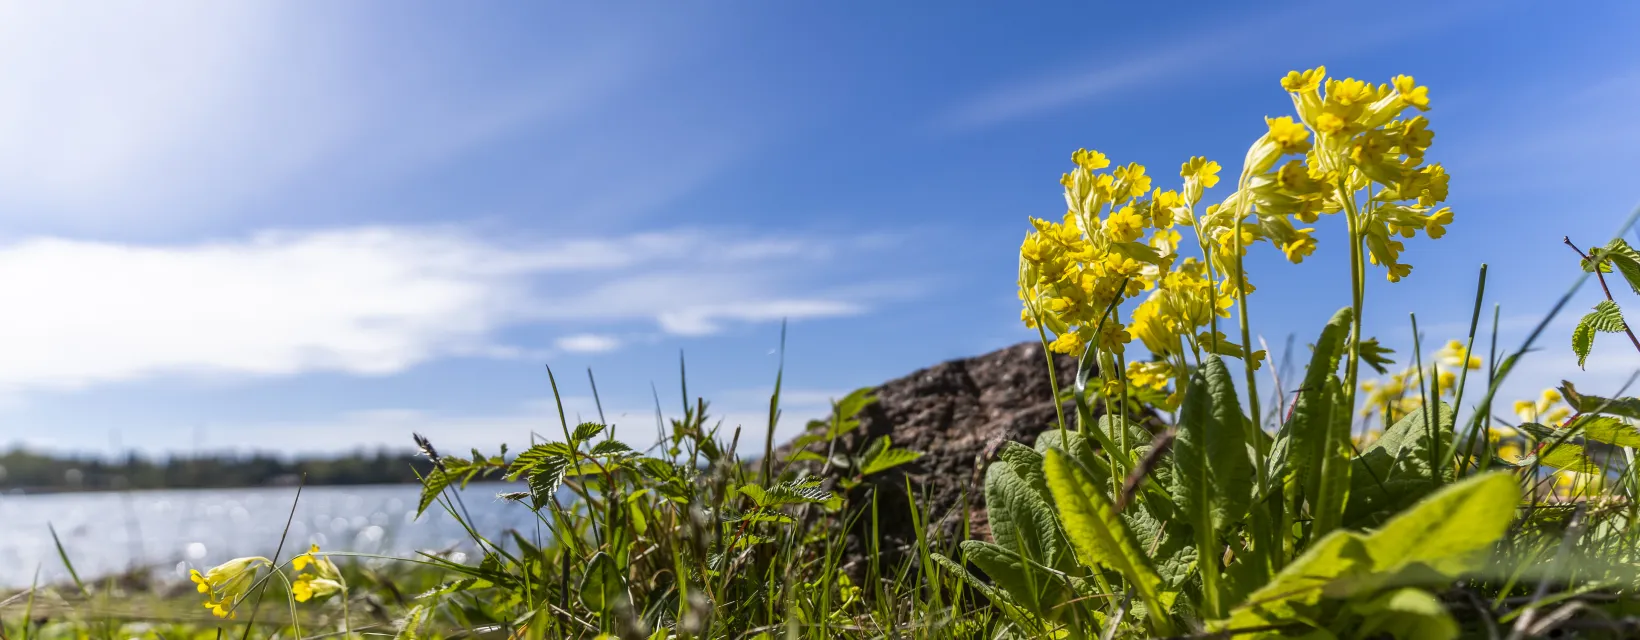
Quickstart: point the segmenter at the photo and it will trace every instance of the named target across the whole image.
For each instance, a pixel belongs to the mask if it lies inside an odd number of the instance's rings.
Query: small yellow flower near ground
[[[313,599],[321,599],[342,590],[342,586],[338,581],[307,575],[301,575],[292,584],[291,591],[297,602],[306,602]]]

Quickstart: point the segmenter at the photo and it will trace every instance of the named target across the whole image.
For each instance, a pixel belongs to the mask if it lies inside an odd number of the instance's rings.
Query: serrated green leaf
[[[541,509],[554,499],[562,484],[571,463],[567,457],[548,457],[540,460],[528,477],[529,492],[532,500],[532,507],[537,510]]]
[[[1560,389],[1562,395],[1577,412],[1587,414],[1601,414],[1617,416],[1633,420],[1640,420],[1640,397],[1609,398],[1579,393],[1571,382],[1564,380]]]
[[[1595,306],[1593,311],[1584,318],[1583,322],[1591,324],[1596,331],[1608,333],[1613,333],[1623,331],[1626,325],[1620,309],[1615,303],[1609,300],[1602,300]]]
[[[603,432],[607,427],[603,424],[591,422],[585,422],[576,426],[572,433],[572,439],[574,442],[583,443]]]
[[[1640,294],[1640,253],[1621,238],[1615,238],[1605,246],[1605,254],[1609,261],[1622,275],[1634,293]]]
[[[1565,428],[1580,430],[1579,435],[1589,441],[1623,447],[1640,448],[1640,429],[1615,417],[1589,414],[1580,416]]]
[[[433,609],[425,603],[420,603],[410,608],[403,619],[399,622],[398,629],[393,640],[415,640],[422,637],[421,628],[429,617]]]
[[[590,454],[594,456],[611,456],[628,453],[633,451],[629,445],[617,440],[605,440],[598,443],[590,450]]]
[[[1064,520],[1065,531],[1083,564],[1091,569],[1109,568],[1121,574],[1146,604],[1153,631],[1161,635],[1172,635],[1172,626],[1168,616],[1174,594],[1161,592],[1161,580],[1124,521],[1116,515],[1114,508],[1103,489],[1082,466],[1061,450],[1049,448],[1044,456],[1043,466],[1048,486]]]
[[[1592,348],[1595,331],[1587,315],[1574,329],[1572,336],[1572,346],[1574,353],[1577,357],[1580,368],[1584,367],[1587,358]]]
[[[528,474],[545,459],[553,457],[566,457],[570,455],[571,451],[567,444],[556,442],[549,442],[533,446],[518,455],[508,467],[504,477],[509,481],[514,481]]]

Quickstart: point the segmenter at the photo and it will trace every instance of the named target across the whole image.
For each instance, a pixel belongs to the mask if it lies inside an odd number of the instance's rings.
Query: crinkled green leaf
[[[998,453],[998,458],[986,470],[985,489],[986,506],[993,538],[999,546],[1018,552],[1025,557],[1049,567],[1064,569],[1070,567],[1069,548],[1060,531],[1043,471],[1043,455],[1021,444],[1009,442]]]
[[[981,570],[999,587],[1008,593],[1012,601],[1039,617],[1054,619],[1058,617],[1057,609],[1077,595],[1070,588],[1066,577],[1038,564],[1025,560],[1016,552],[991,543],[968,539],[961,544],[965,558]]]
[[[1179,413],[1178,435],[1173,447],[1173,495],[1191,526],[1210,534],[1222,530],[1245,517],[1251,502],[1254,470],[1248,452],[1244,422],[1233,381],[1221,359],[1211,356],[1193,375]]]
[[[1353,460],[1349,478],[1350,486],[1343,524],[1350,527],[1372,527],[1390,515],[1411,505],[1438,487],[1443,478],[1431,469],[1432,445],[1436,456],[1443,455],[1452,442],[1453,413],[1450,406],[1442,403],[1431,412],[1421,408],[1410,412],[1387,430]],[[1436,438],[1432,443],[1425,417],[1432,412],[1437,419],[1434,431]]]
[[[1521,493],[1513,475],[1503,471],[1473,476],[1444,488],[1391,519],[1369,536],[1339,529],[1318,541],[1233,611],[1228,618],[1209,623],[1210,631],[1319,619],[1324,598],[1347,599],[1384,589],[1414,586],[1439,586],[1482,565],[1484,555],[1507,530],[1513,520]]]

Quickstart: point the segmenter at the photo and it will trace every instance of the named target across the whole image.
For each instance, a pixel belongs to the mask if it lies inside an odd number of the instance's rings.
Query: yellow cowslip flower
[[[293,569],[300,571],[304,569],[307,565],[315,561],[315,555],[320,549],[317,544],[311,544],[308,552],[298,555],[292,559],[292,565]]]
[[[1437,388],[1439,393],[1446,394],[1453,390],[1456,384],[1457,376],[1453,372],[1443,370],[1438,373],[1436,377],[1437,381]]]
[[[1429,109],[1428,87],[1422,86],[1416,86],[1413,76],[1399,75],[1391,80],[1401,100],[1407,105],[1422,111]]]
[[[196,591],[208,595],[204,606],[209,609],[218,617],[230,617],[234,605],[247,594],[253,583],[255,576],[261,568],[272,567],[272,562],[262,557],[245,557],[231,560],[210,569],[203,574],[197,570],[190,570],[190,580],[196,584]]]
[[[313,599],[321,599],[340,591],[344,588],[340,583],[334,580],[307,575],[301,575],[291,584],[291,593],[298,602],[306,602]]]
[[[1536,403],[1530,400],[1521,400],[1513,402],[1513,410],[1523,422],[1535,422],[1538,413],[1536,407]]]
[[[1430,216],[1425,223],[1425,227],[1426,235],[1432,239],[1437,239],[1443,237],[1445,233],[1444,225],[1452,223],[1453,215],[1450,209],[1443,207]]]
[[[1289,261],[1296,264],[1302,262],[1304,258],[1314,253],[1316,242],[1311,236],[1315,229],[1300,229],[1295,232],[1300,235],[1291,241],[1282,245],[1281,249]]]
[[[1144,232],[1144,222],[1131,206],[1112,214],[1106,222],[1104,230],[1106,235],[1114,242],[1131,242],[1141,237]]]
[[[1116,198],[1136,198],[1147,194],[1151,187],[1151,178],[1146,175],[1146,170],[1144,166],[1136,163],[1130,163],[1126,166],[1117,168],[1114,173],[1115,186],[1113,190]]]
[[[1073,162],[1083,168],[1091,171],[1105,168],[1110,165],[1108,158],[1101,152],[1084,149],[1078,149],[1072,156]]]
[[[1470,354],[1462,341],[1454,339],[1445,344],[1442,348],[1435,353],[1436,361],[1446,368],[1453,369],[1461,367],[1476,371],[1481,368],[1483,363],[1479,357]]]
[[[1160,391],[1165,391],[1174,374],[1172,368],[1168,363],[1161,361],[1138,362],[1127,362],[1126,374],[1129,382],[1132,386]]]
[[[1107,320],[1099,331],[1098,348],[1110,353],[1123,354],[1126,342],[1131,341],[1132,337],[1126,330],[1122,323],[1111,320]]]
[[[1297,71],[1291,71],[1281,80],[1281,86],[1286,90],[1293,93],[1313,92],[1318,90],[1326,76],[1326,69],[1323,65],[1319,67],[1301,72]]]
[[[1498,447],[1497,452],[1498,457],[1512,464],[1519,464],[1525,457],[1524,451],[1518,444],[1512,443],[1505,443]]]
[[[1218,182],[1219,164],[1204,157],[1192,157],[1181,166],[1180,176],[1184,179],[1184,189],[1186,201],[1193,202],[1199,201],[1205,188],[1213,188]]]
[[[1058,353],[1070,355],[1079,355],[1083,352],[1086,342],[1075,332],[1067,332],[1060,335],[1054,340],[1049,345],[1051,351]]]
[[[1176,254],[1182,237],[1179,232],[1170,230],[1163,229],[1155,232],[1149,240],[1149,246],[1157,250],[1157,252],[1163,256],[1170,256]]]
[[[1266,118],[1270,141],[1276,144],[1282,154],[1301,153],[1309,149],[1308,132],[1302,124],[1295,123],[1292,118],[1283,116],[1276,118]]]

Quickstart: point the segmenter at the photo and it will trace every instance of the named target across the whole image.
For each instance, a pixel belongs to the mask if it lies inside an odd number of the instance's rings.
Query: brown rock
[[[984,465],[996,448],[1009,439],[1033,446],[1038,435],[1058,424],[1046,360],[1038,343],[1022,343],[980,356],[946,362],[882,384],[874,390],[878,401],[861,412],[861,427],[840,441],[838,450],[857,451],[883,435],[890,436],[894,445],[924,453],[918,461],[866,478],[866,482],[850,491],[850,504],[869,509],[872,491],[876,491],[878,542],[885,571],[915,551],[916,537],[905,487],[907,476],[932,535],[947,543],[961,539],[965,514],[969,525],[968,537],[988,539],[982,484]],[[845,561],[858,563],[865,557],[865,540],[872,527],[870,512],[863,514],[850,536]],[[1067,356],[1056,356],[1057,379],[1062,391],[1071,387],[1076,361]],[[1075,407],[1068,401],[1064,407],[1067,422],[1074,427]],[[823,454],[821,445],[812,449]]]

